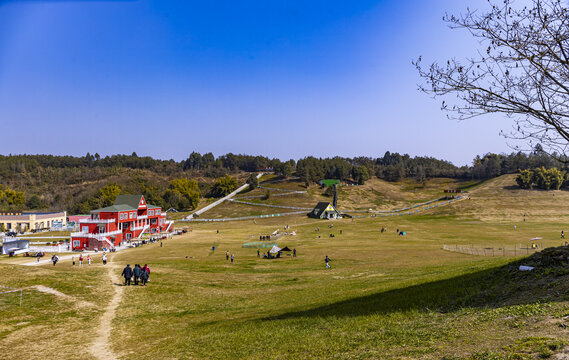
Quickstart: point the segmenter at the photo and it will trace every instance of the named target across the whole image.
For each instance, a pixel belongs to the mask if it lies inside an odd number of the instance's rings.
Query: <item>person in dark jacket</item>
[[[142,272],[146,271],[148,275],[147,280],[147,282],[149,282],[150,270],[147,264],[145,264],[144,267],[142,267],[141,271],[144,271]]]
[[[148,280],[149,276],[148,270],[144,269],[142,270],[141,271],[141,280],[142,286],[145,286]]]
[[[139,280],[141,276],[142,271],[139,264],[135,264],[135,266],[133,270],[134,278],[134,285],[138,285]]]
[[[130,286],[131,279],[133,275],[133,273],[132,269],[128,263],[127,265],[123,270],[121,276],[124,276],[125,280],[125,287],[126,285]]]

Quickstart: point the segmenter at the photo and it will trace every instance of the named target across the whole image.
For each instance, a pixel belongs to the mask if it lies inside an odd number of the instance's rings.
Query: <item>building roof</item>
[[[322,214],[331,204],[330,202],[319,202],[312,211],[311,214],[312,215],[318,217],[320,217]],[[337,211],[337,209],[333,209],[336,211]]]
[[[91,211],[91,213],[109,212],[113,212],[130,211],[137,210],[143,198],[143,195],[118,195],[115,200],[113,205],[99,209]],[[160,209],[161,207],[149,204],[143,202],[147,209]]]
[[[340,185],[341,184],[340,180],[336,179],[323,179],[319,181],[320,184],[326,186],[330,186],[335,185],[333,184]]]
[[[115,212],[126,211],[137,210],[137,207],[133,207],[129,205],[124,204],[120,204],[118,205],[114,205],[106,207],[91,211],[91,213],[110,212]]]
[[[120,205],[125,204],[130,206],[135,209],[138,209],[140,203],[143,196],[144,195],[118,195],[114,201],[114,205]]]

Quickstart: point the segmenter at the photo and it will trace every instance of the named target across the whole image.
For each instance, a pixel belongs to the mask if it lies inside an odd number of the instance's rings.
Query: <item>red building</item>
[[[147,204],[143,195],[119,195],[112,206],[91,211],[90,219],[80,220],[79,225],[80,232],[71,233],[72,246],[73,250],[101,250],[104,248],[110,249],[120,245],[124,242],[140,239],[143,233],[156,234],[169,231],[173,224],[173,221],[166,221],[166,214],[162,212],[161,208],[153,205]]]

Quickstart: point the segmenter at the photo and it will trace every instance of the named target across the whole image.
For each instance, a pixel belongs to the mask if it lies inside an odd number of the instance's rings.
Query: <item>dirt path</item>
[[[118,267],[113,264],[112,260],[109,262],[108,273],[114,293],[100,320],[100,323],[97,329],[95,340],[91,345],[89,349],[90,353],[97,359],[105,360],[112,359],[118,359],[117,355],[112,350],[109,342],[112,328],[112,321],[115,316],[116,310],[121,301],[123,294],[123,288],[117,273]]]
[[[29,287],[35,289],[40,292],[51,294],[71,301],[75,301],[79,307],[91,307],[95,306],[94,304],[89,302],[85,301],[78,300],[73,297],[63,293],[55,289],[41,285],[36,285],[38,286]]]

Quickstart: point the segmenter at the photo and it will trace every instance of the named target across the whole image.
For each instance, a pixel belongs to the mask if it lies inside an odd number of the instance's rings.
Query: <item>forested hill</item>
[[[323,178],[332,178],[362,183],[373,176],[390,181],[396,181],[402,178],[414,178],[420,182],[433,177],[468,178],[490,178],[507,173],[514,173],[521,169],[532,169],[543,166],[547,168],[557,167],[565,171],[565,166],[539,151],[530,154],[519,153],[477,156],[471,166],[458,167],[450,162],[429,157],[413,157],[387,152],[382,157],[324,158],[307,157],[302,159],[283,161],[262,156],[227,154],[215,158],[212,153],[200,154],[194,151],[186,160],[180,161],[155,159],[147,156],[141,157],[134,153],[130,155],[115,155],[102,157],[97,154],[87,154],[83,157],[44,155],[0,155],[0,211],[15,210],[67,210],[71,213],[83,213],[108,203],[118,193],[143,193],[148,201],[165,208],[191,209],[197,206],[198,198],[220,196],[234,186],[233,181],[244,183],[251,172],[272,168],[277,173],[286,176],[296,175],[309,186]]]

